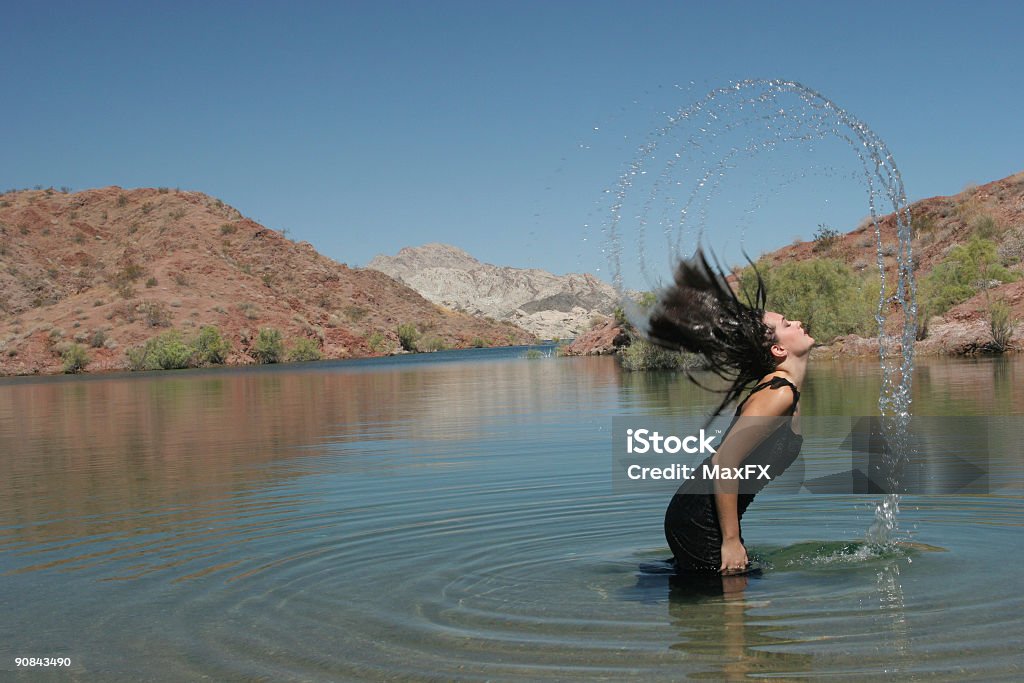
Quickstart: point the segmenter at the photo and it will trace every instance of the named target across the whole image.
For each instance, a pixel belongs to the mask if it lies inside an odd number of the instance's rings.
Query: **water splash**
[[[857,179],[863,185],[875,243],[880,286],[876,314],[882,382],[878,404],[894,462],[886,469],[898,475],[908,447],[904,439],[910,416],[913,346],[916,334],[916,289],[913,277],[910,216],[902,179],[887,145],[863,122],[821,94],[793,80],[743,80],[712,91],[699,100],[669,116],[666,124],[648,136],[614,187],[608,191],[611,201],[602,230],[605,253],[616,289],[625,300],[623,246],[627,243],[636,250],[633,266],[652,289],[658,287],[678,259],[689,255],[700,241],[709,221],[711,203],[751,158],[794,150],[800,153],[800,161],[812,159],[817,145],[837,140],[852,152],[858,163]],[[801,170],[760,173],[761,180],[770,176],[775,185],[754,193],[739,222],[745,231],[747,217],[758,210],[763,197],[784,184],[811,177],[837,174],[831,167],[819,167],[801,162]],[[900,496],[892,494],[876,504],[875,519],[867,533],[868,543],[886,545],[895,539]],[[889,284],[885,261],[886,254],[896,256],[895,282]],[[895,230],[886,235],[879,211],[895,215]],[[896,307],[902,314],[902,325],[894,332],[886,321]],[[665,258],[664,266],[651,263],[650,253],[661,253]],[[657,238],[661,245],[654,249],[648,241]]]

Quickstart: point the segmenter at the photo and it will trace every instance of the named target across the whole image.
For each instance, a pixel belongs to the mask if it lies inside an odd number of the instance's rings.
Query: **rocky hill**
[[[916,352],[924,354],[968,354],[991,350],[993,339],[989,323],[991,301],[1004,302],[1008,307],[1012,333],[1009,351],[1024,348],[1024,176],[1024,172],[979,186],[969,186],[957,195],[933,197],[916,202],[910,206],[914,271],[919,290],[930,274],[957,246],[967,245],[975,236],[995,245],[999,264],[1019,279],[1009,282],[994,280],[973,282],[976,293],[937,316],[925,311],[918,319],[919,339],[915,345]],[[877,250],[874,226],[867,220],[848,232],[837,232],[822,239],[798,241],[762,256],[767,264],[778,265],[822,258],[839,260],[856,273],[877,273]],[[873,355],[878,353],[878,339],[865,339],[850,335],[844,338],[817,339],[823,346],[814,352],[823,355]],[[879,220],[887,282],[896,282],[896,216],[890,213]],[[572,354],[611,352],[616,348],[610,342],[618,330],[604,329],[600,333],[579,341],[568,351]],[[891,300],[887,313],[887,332],[898,336],[903,323],[901,306]]]
[[[442,308],[377,270],[350,268],[321,255],[307,242],[298,243],[247,218],[219,200],[195,191],[108,188],[71,193],[39,189],[0,194],[0,374],[60,372],[60,348],[74,342],[89,348],[89,371],[126,368],[126,350],[170,329],[179,329],[186,338],[204,325],[215,325],[233,346],[227,362],[241,364],[252,362],[252,343],[259,328],[274,327],[282,332],[287,348],[300,339],[311,339],[325,359],[387,354],[399,350],[398,325],[413,325],[432,349],[532,342],[533,336],[511,324],[490,321]]]
[[[588,274],[572,274],[560,276],[541,270],[506,267],[482,263],[461,249],[448,245],[433,243],[422,246],[404,248],[395,256],[378,255],[367,266],[403,282],[437,304],[478,316],[484,316],[511,322],[543,338],[559,338],[574,337],[588,328],[595,315],[610,315],[618,302],[614,288]]]

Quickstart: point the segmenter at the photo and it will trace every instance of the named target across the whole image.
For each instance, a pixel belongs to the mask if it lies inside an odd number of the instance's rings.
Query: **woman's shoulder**
[[[742,415],[755,415],[774,416],[788,414],[795,405],[799,397],[799,392],[794,383],[786,377],[774,374],[765,377],[755,388],[746,400]]]

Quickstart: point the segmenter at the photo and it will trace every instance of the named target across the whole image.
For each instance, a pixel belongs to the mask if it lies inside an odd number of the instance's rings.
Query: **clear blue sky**
[[[601,224],[602,190],[613,185],[639,144],[673,112],[732,80],[786,77],[818,90],[868,124],[887,144],[901,170],[910,200],[948,193],[1024,170],[1023,2],[503,2],[478,0],[470,2],[3,2],[1,33],[0,189],[66,185],[74,188],[167,186],[206,192],[342,262],[361,266],[375,255],[430,241],[450,242],[489,262],[567,272],[604,266],[583,237],[585,224]],[[807,188],[807,217],[767,224],[749,244],[755,252],[812,234],[818,221],[849,230],[868,212],[862,185],[849,181],[829,184],[822,197]],[[711,245],[738,239],[734,227],[720,225]],[[809,175],[826,175],[833,161],[808,160]],[[747,190],[734,182],[734,197]]]

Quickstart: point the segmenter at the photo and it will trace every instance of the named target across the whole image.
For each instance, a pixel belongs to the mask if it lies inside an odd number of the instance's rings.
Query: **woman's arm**
[[[787,391],[770,389],[756,393],[746,404],[740,417],[735,423],[711,462],[722,468],[738,468],[752,451],[787,420],[793,397],[791,389]],[[719,524],[723,539],[721,571],[745,568],[749,561],[741,541],[738,509],[738,480],[719,477],[714,481],[715,499]]]

